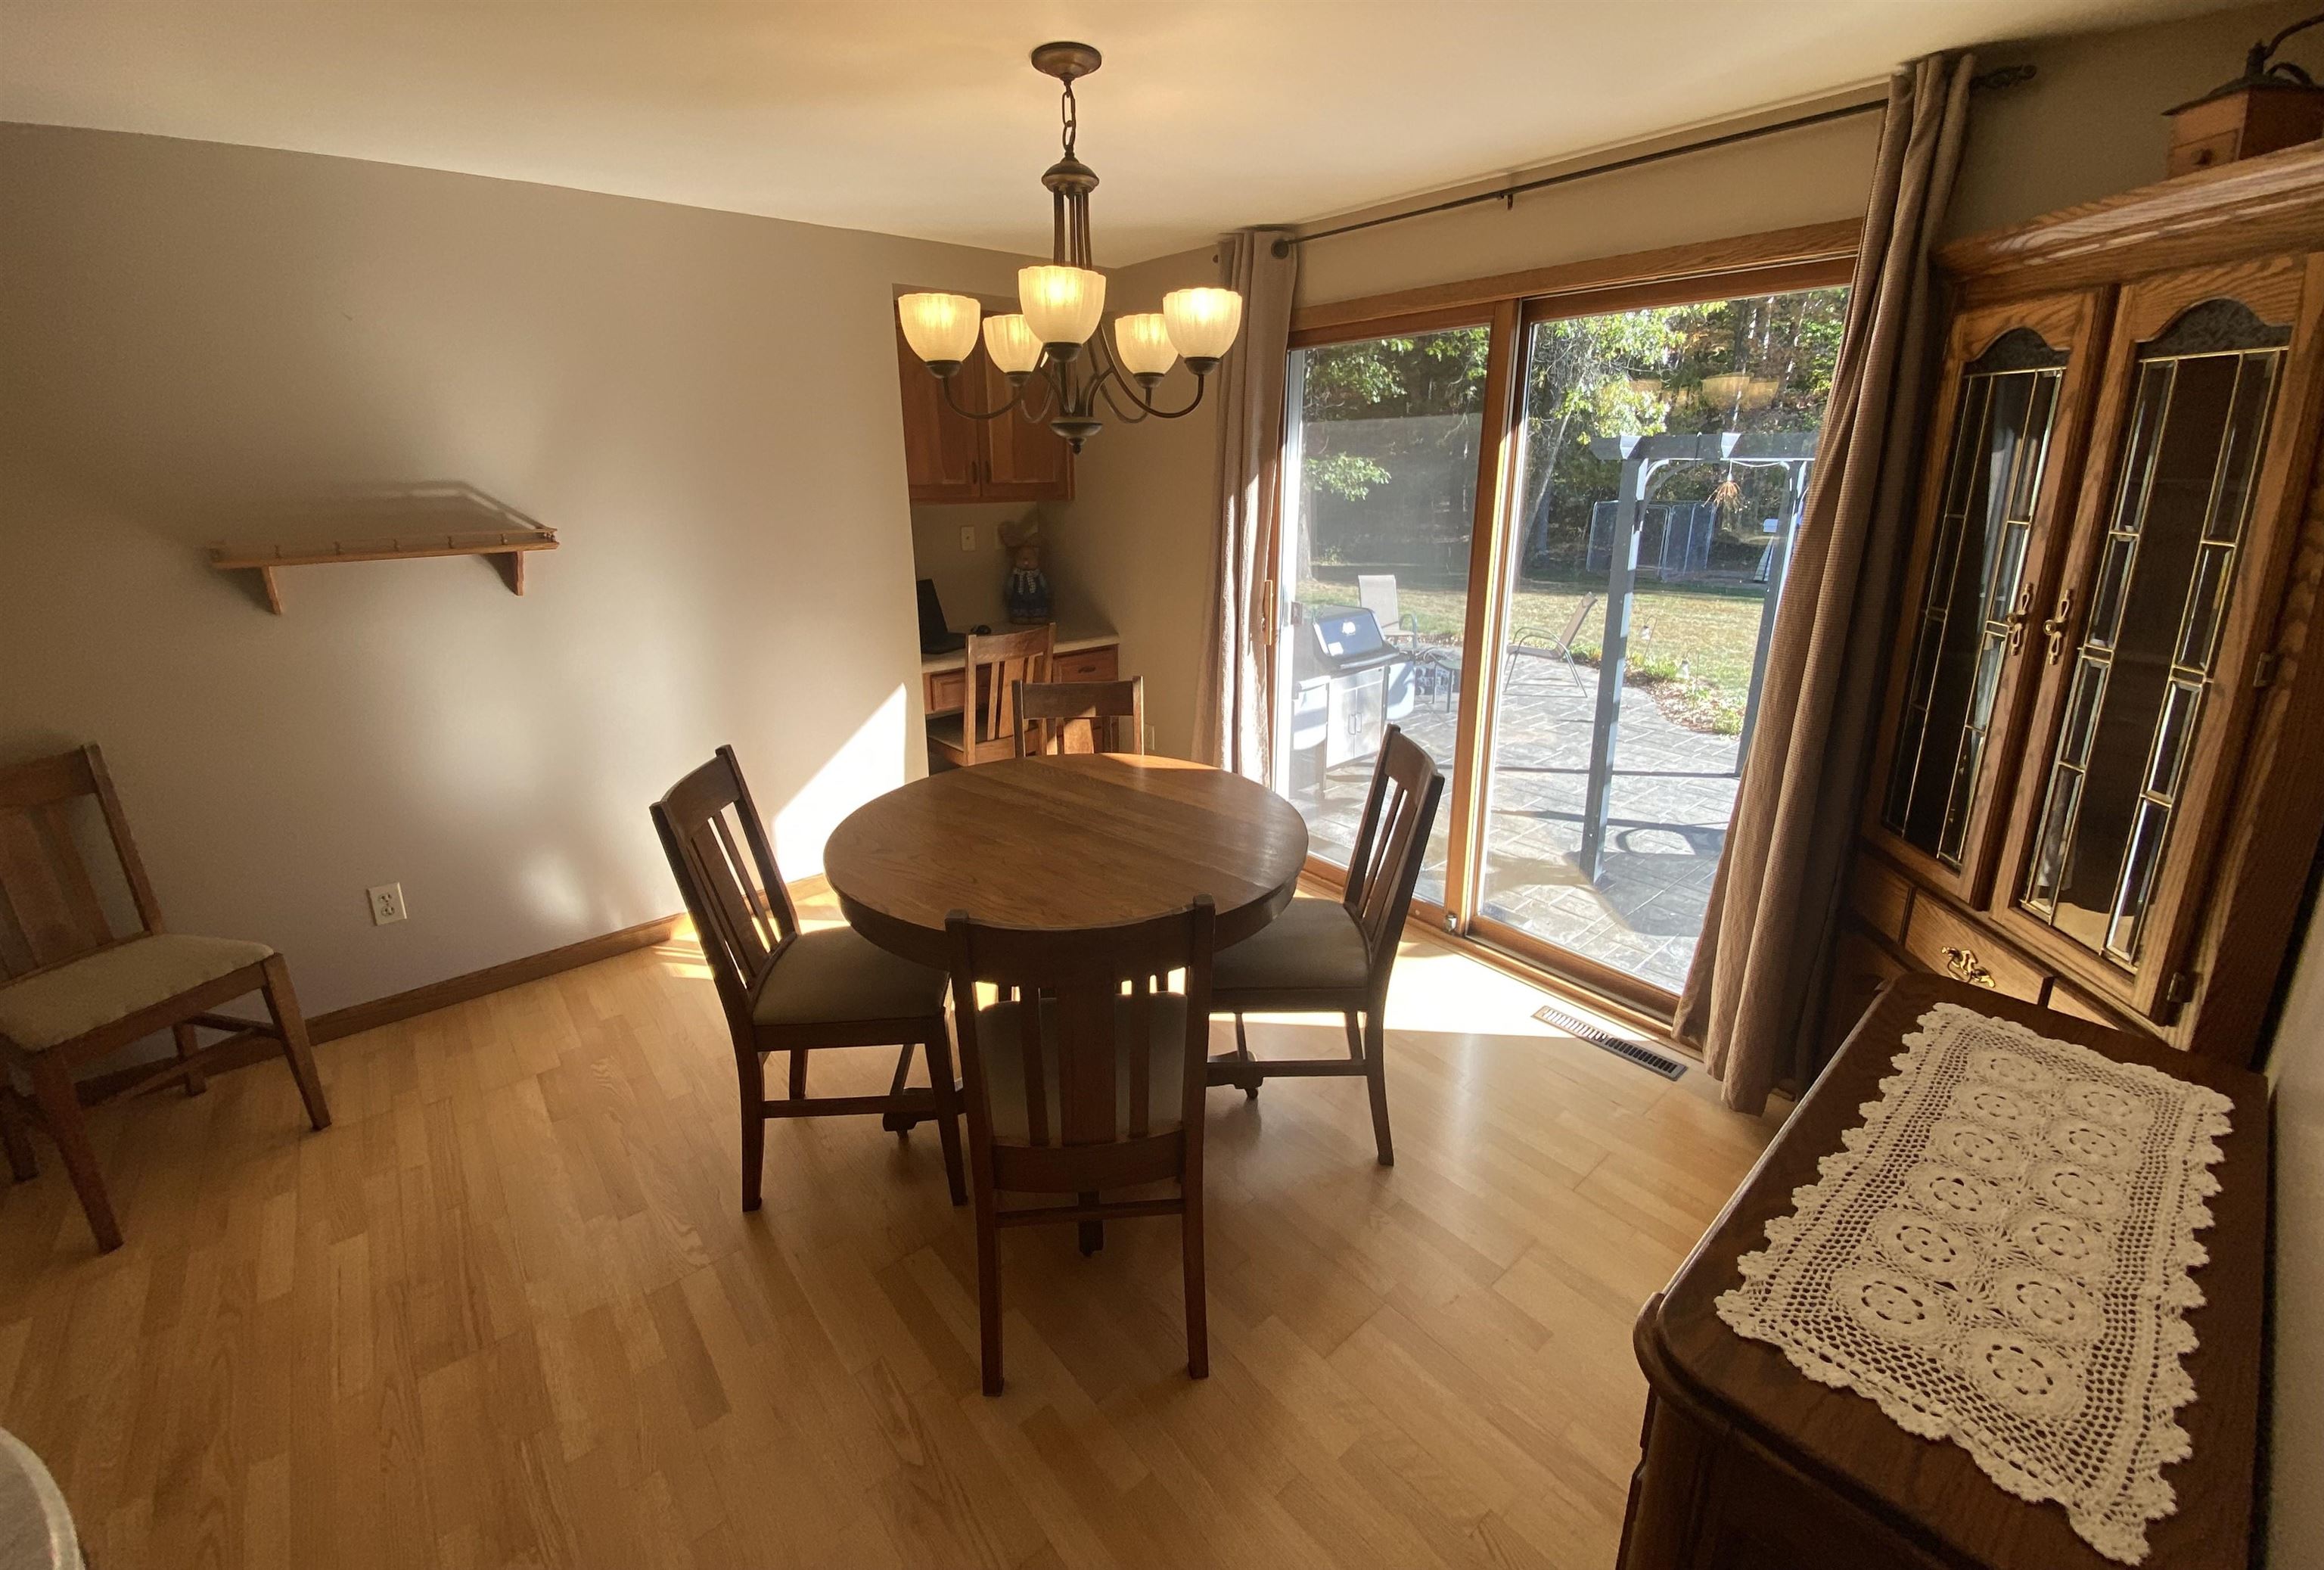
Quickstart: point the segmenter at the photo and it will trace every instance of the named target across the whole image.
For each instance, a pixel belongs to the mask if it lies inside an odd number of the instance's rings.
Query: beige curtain
[[[1277,508],[1290,314],[1298,263],[1296,245],[1273,254],[1286,230],[1244,229],[1221,237],[1221,282],[1244,295],[1241,335],[1218,371],[1219,451],[1212,548],[1213,572],[1195,720],[1197,760],[1264,781],[1271,755],[1267,586],[1272,572],[1266,552]]]
[[[1760,716],[1676,1025],[1681,1039],[1699,1045],[1729,1106],[1757,1113],[1775,1084],[1812,1077],[1811,1048],[1849,849],[1856,827],[1891,622],[1895,581],[1912,517],[1912,493],[1935,348],[1929,259],[1953,183],[1964,130],[1972,60],[1961,55],[1924,58],[1893,76],[1844,341],[1762,688]]]

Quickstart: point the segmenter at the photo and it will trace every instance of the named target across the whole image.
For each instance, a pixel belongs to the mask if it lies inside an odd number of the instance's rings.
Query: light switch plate
[[[973,552],[977,548],[977,535],[976,527],[973,524],[964,524],[960,527],[960,548],[964,553]]]

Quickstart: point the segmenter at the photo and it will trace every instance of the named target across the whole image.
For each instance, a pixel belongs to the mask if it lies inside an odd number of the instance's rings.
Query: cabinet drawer
[[[1903,941],[1914,897],[1914,886],[1901,874],[1869,855],[1859,854],[1850,876],[1848,895],[1849,909],[1870,928],[1892,941]]]
[[[1104,681],[1116,679],[1118,675],[1118,648],[1109,645],[1055,656],[1052,663],[1053,679],[1062,682]]]
[[[2026,1002],[2040,1002],[2050,976],[2002,947],[1993,937],[1932,900],[1919,900],[1913,910],[1904,942],[1905,951],[1917,962],[1933,972],[1988,987]]]
[[[925,674],[924,707],[927,714],[956,712],[964,707],[965,674],[964,670],[956,670]]]
[[[2044,1005],[2052,1011],[2116,1029],[2126,1028],[2121,1020],[2079,990],[2061,980],[2052,982]]]

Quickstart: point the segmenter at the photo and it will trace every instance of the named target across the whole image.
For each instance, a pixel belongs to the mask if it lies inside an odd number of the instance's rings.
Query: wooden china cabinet
[[[1941,248],[1936,264],[1951,309],[1891,670],[1825,1018],[1835,1042],[1885,980],[1908,970],[1932,971],[2239,1065],[2250,1057],[2284,961],[2324,817],[2324,671],[2306,651],[2324,559],[2324,497],[2316,485],[2324,382],[2324,143],[2313,143],[2145,188]]]

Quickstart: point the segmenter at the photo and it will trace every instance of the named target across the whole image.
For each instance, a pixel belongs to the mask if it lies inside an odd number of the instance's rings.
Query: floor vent
[[[1581,1016],[1547,1003],[1535,1011],[1535,1019],[1572,1037],[1598,1046],[1614,1055],[1674,1082],[1684,1075],[1686,1066],[1633,1039],[1617,1036]]]

